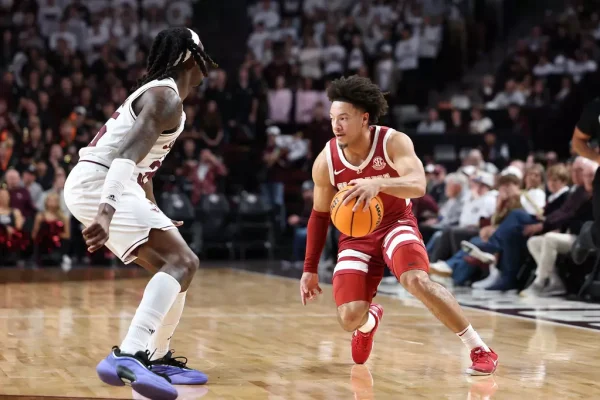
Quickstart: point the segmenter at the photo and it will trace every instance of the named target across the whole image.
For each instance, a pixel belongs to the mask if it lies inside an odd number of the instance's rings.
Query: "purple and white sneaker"
[[[120,386],[129,385],[138,393],[148,398],[155,400],[173,400],[177,398],[178,394],[177,390],[172,386],[168,377],[160,375],[150,370],[149,353],[147,352],[139,351],[134,355],[122,353],[116,345],[107,357],[99,363],[96,369],[99,378],[105,383],[114,386]]]
[[[170,381],[173,385],[202,385],[206,384],[208,379],[207,375],[199,371],[190,368],[186,366],[187,362],[187,357],[173,357],[173,352],[169,350],[164,357],[156,360],[150,361],[150,368],[152,372],[168,377]]]

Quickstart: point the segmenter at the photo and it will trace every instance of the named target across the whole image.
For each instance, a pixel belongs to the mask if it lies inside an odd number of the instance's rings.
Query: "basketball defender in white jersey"
[[[128,383],[140,394],[153,399],[173,399],[177,397],[176,384],[205,384],[208,378],[203,373],[186,367],[186,363],[174,358],[169,350],[170,340],[182,314],[186,291],[199,265],[198,257],[191,251],[171,220],[157,207],[152,190],[152,179],[184,127],[185,114],[182,110],[182,102],[193,88],[199,86],[204,76],[208,75],[208,64],[215,64],[205,52],[197,34],[186,28],[174,28],[161,31],[154,41],[148,60],[147,75],[142,79],[141,84],[114,113],[86,148],[80,150],[80,160],[67,179],[65,186],[65,201],[72,214],[86,227],[83,232],[89,252],[93,252],[105,245],[126,264],[134,261],[154,273],[146,288],[141,302],[126,336],[120,347],[114,347],[109,356],[98,364],[97,371],[101,380],[116,387]]]

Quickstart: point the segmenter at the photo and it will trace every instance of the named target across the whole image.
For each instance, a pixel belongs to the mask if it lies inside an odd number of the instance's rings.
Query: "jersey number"
[[[142,186],[148,182],[150,180],[151,180],[161,166],[162,162],[158,160],[155,161],[148,166],[152,170],[143,174],[142,173],[138,174],[138,176],[137,180],[138,184]]]
[[[107,130],[106,123],[97,133],[95,137],[93,139],[88,146],[89,147],[95,147],[99,140],[103,137]],[[111,119],[115,119],[116,120],[120,114],[119,112],[114,112],[111,117]]]

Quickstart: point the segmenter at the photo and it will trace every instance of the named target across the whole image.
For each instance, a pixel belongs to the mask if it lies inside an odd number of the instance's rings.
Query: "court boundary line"
[[[594,332],[595,334],[599,333],[598,329],[564,323],[546,319],[541,319],[511,314],[503,313],[496,310],[488,309],[484,309],[474,306],[464,305],[459,303],[461,308],[465,308],[483,313],[490,313],[505,317],[528,321],[533,324],[540,322],[548,324]],[[238,269],[233,267],[229,267],[225,269],[237,272],[241,272],[249,274],[258,275],[286,280],[300,280],[297,278],[280,275],[242,269]],[[385,293],[378,292],[377,295],[397,300],[402,300],[395,296]],[[326,285],[332,287],[332,283],[323,282],[319,282],[320,285]]]

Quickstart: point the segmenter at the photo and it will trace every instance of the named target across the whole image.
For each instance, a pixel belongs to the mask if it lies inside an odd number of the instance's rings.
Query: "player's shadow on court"
[[[177,400],[194,400],[199,399],[205,396],[209,391],[208,387],[204,386],[177,386],[178,395]],[[132,399],[139,400],[151,400],[143,396],[132,390]]]

